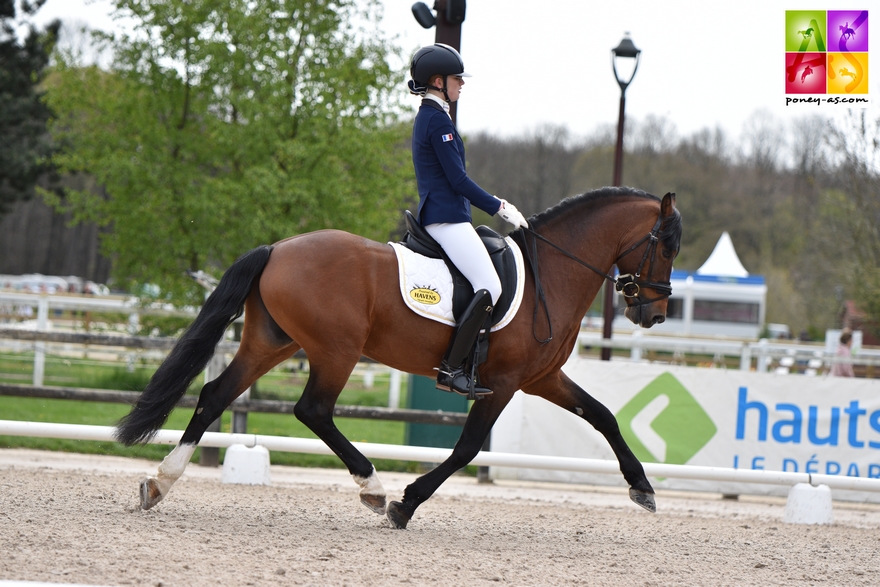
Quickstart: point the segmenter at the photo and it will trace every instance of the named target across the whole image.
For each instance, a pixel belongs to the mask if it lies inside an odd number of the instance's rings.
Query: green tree
[[[836,180],[822,195],[817,232],[826,245],[823,250],[825,261],[840,272],[845,297],[854,301],[869,317],[867,327],[873,330],[875,335],[880,335],[880,118],[873,119],[868,116],[868,111],[863,110],[856,113],[851,113],[846,121],[832,129],[830,136],[831,153],[838,158]]]
[[[49,159],[55,149],[45,126],[51,114],[48,108],[41,100],[41,84],[60,25],[56,20],[43,31],[39,31],[25,20],[33,16],[46,1],[22,2],[19,9],[23,18],[19,19],[15,0],[0,0],[0,138],[0,215],[6,213],[14,201],[30,198],[39,179],[52,170]],[[27,35],[22,41],[16,33],[19,26],[27,27]]]
[[[342,228],[371,238],[386,239],[415,190],[405,139],[410,129],[400,122],[396,88],[402,77],[388,65],[396,50],[378,34],[364,29],[377,23],[378,0],[116,0],[117,12],[135,24],[131,32],[102,38],[116,56],[110,71],[77,63],[71,55],[61,57],[47,100],[58,114],[52,132],[71,147],[55,159],[65,172],[93,174],[103,191],[68,191],[64,199],[51,199],[58,208],[73,212],[77,220],[91,220],[109,229],[102,243],[104,253],[114,259],[114,275],[125,282],[154,282],[180,300],[201,295],[185,275],[186,270],[227,267],[237,255],[254,246],[318,228]]]

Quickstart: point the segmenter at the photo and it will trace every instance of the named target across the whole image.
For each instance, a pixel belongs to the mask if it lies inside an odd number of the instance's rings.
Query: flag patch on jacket
[[[449,134],[445,134],[441,136],[442,142],[448,142],[453,140],[453,135],[454,134],[450,133]]]

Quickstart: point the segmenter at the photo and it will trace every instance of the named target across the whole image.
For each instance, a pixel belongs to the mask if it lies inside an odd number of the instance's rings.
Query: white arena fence
[[[825,484],[832,489],[857,491],[880,492],[880,479],[871,479],[818,474],[751,470],[714,467],[643,463],[647,475],[657,477],[790,486],[800,483],[815,485]],[[480,451],[471,465],[554,470],[620,475],[617,461]],[[326,455],[335,454],[321,440],[251,434],[235,434],[206,432],[198,446],[227,448],[233,445],[260,446],[276,451]],[[113,427],[0,420],[0,435],[21,436],[96,441],[113,441]],[[354,446],[369,458],[390,459],[419,462],[441,463],[452,453],[450,449],[353,442]],[[184,432],[179,430],[160,430],[151,443],[176,446]]]
[[[724,367],[726,357],[739,357],[739,371],[773,372],[784,374],[797,372],[797,365],[807,375],[820,375],[822,370],[841,360],[835,354],[837,342],[830,346],[783,339],[774,340],[764,339],[756,341],[746,341],[721,337],[700,339],[690,337],[647,334],[640,330],[625,333],[615,332],[610,341],[602,338],[601,332],[582,331],[578,339],[580,346],[607,347],[630,350],[630,359],[637,362],[647,361],[646,352],[653,351],[671,353],[672,357],[665,357],[663,361],[684,364],[685,354],[712,356],[713,366]],[[861,348],[854,350],[853,356],[846,361],[872,369],[880,365],[880,348]]]

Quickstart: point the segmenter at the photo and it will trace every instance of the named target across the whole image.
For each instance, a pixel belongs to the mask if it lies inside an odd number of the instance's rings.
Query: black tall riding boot
[[[487,318],[493,309],[491,296],[487,290],[482,289],[477,291],[455,328],[448,348],[443,358],[438,374],[436,387],[441,390],[454,392],[474,399],[494,393],[489,389],[481,387],[476,387],[476,383],[471,375],[467,373],[464,367],[467,358],[470,354]]]

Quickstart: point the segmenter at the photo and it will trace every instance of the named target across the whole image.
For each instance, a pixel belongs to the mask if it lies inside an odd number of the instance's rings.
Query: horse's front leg
[[[388,504],[386,515],[396,529],[405,529],[417,508],[425,501],[430,498],[443,482],[460,469],[467,465],[479,452],[489,432],[502,411],[512,397],[513,392],[503,393],[496,389],[494,393],[476,402],[469,413],[461,435],[454,448],[450,457],[430,472],[420,477],[406,488],[402,502],[394,501]]]
[[[524,389],[526,393],[542,397],[587,421],[605,437],[619,461],[621,473],[630,486],[630,497],[634,502],[652,513],[656,512],[654,491],[644,472],[644,468],[629,448],[620,432],[618,424],[613,414],[602,404],[587,393],[562,372],[558,372]]]

